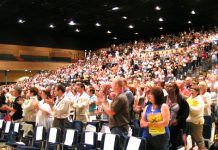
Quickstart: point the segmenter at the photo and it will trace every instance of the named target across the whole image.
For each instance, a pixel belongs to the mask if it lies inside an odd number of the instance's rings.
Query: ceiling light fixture
[[[95,25],[98,27],[102,25],[101,24],[97,22]]]
[[[118,38],[116,37],[111,38],[115,40]]]
[[[49,28],[55,28],[55,27],[52,23],[51,25],[50,23]]]
[[[193,10],[192,9],[191,14],[195,15],[193,14],[195,14],[197,13]]]
[[[71,20],[68,24],[72,26],[77,24],[75,22]]]
[[[135,27],[133,25],[129,25],[129,26],[127,27],[131,29]]]
[[[188,24],[191,24],[193,22],[189,21],[188,20]]]
[[[21,19],[20,20],[19,18],[18,23],[22,23],[21,24],[25,22],[25,20]]]
[[[113,7],[112,10],[114,11],[119,9],[119,7]]]
[[[158,20],[159,22],[163,22],[164,21],[163,18],[159,18]]]
[[[125,16],[121,17],[126,20],[128,18]]]
[[[163,30],[163,27],[158,28],[161,30]]]
[[[156,10],[158,11],[162,9],[158,6],[156,6],[155,9]]]
[[[109,34],[113,33],[109,30],[106,32]]]
[[[136,32],[133,34],[137,35],[140,33]]]
[[[80,30],[78,28],[74,31],[76,32],[80,32]]]

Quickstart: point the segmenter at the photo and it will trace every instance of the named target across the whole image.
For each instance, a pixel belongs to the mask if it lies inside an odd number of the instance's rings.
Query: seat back
[[[33,146],[38,148],[42,148],[44,143],[44,140],[46,140],[45,128],[42,126],[36,126],[34,130],[33,141]]]
[[[12,126],[12,122],[11,121],[7,121],[5,126],[4,131],[5,134],[9,134],[10,130],[11,132]]]
[[[126,146],[126,150],[145,150],[146,148],[146,144],[145,140],[140,138],[134,137],[129,137],[128,142]]]
[[[5,125],[5,121],[2,119],[0,119],[0,133],[3,129],[4,131]]]
[[[64,134],[64,140],[63,145],[66,146],[70,147],[74,146],[78,144],[78,131],[77,130],[69,129],[65,129]]]
[[[115,150],[119,149],[120,142],[120,138],[119,135],[106,133],[104,135],[103,133],[101,145],[101,150]]]
[[[60,128],[56,128],[52,127],[54,128],[49,128],[49,129],[47,137],[47,142],[46,149],[57,150],[60,143],[61,137],[61,132]]]
[[[81,139],[80,146],[79,150],[80,149],[83,150],[96,149],[97,147],[97,133],[95,132],[83,132]]]

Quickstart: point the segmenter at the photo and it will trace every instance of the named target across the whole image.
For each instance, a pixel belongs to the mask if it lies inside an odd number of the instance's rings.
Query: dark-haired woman
[[[39,126],[43,126],[47,129],[50,129],[48,128],[52,127],[53,119],[54,119],[51,113],[52,113],[52,110],[50,106],[47,102],[50,101],[51,98],[50,91],[49,89],[45,89],[47,90],[42,90],[42,91],[41,95],[42,99],[35,107],[38,111],[36,117],[36,125]]]
[[[187,100],[190,109],[189,116],[187,119],[188,124],[189,122],[190,132],[191,136],[194,141],[195,143],[196,141],[199,150],[204,150],[205,148],[204,140],[203,135],[203,131],[204,117],[203,119],[204,113],[204,101],[201,95],[198,94],[200,94],[200,90],[198,86],[192,86],[190,92],[191,90],[191,95]]]
[[[140,126],[144,129],[142,137],[146,139],[147,139],[148,143],[147,145],[147,149],[158,150],[168,150],[169,148],[169,138],[170,134],[168,126],[170,118],[169,106],[164,103],[164,94],[161,87],[152,87],[148,96],[150,103],[152,104],[147,105],[144,110],[142,116],[142,118],[140,122]]]
[[[167,99],[167,103],[170,109],[170,122],[169,126],[170,130],[170,140],[172,145],[171,145],[170,149],[172,150],[176,150],[179,145],[180,147],[183,143],[182,133],[184,133],[180,131],[184,131],[186,128],[186,120],[189,114],[189,106],[184,97],[181,96],[179,92],[179,89],[175,82],[171,82],[171,83],[166,84],[166,88],[168,95]]]

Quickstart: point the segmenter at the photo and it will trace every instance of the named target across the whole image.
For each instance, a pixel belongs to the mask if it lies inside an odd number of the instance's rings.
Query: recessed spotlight
[[[125,16],[121,17],[126,20],[128,18]]]
[[[32,72],[30,71],[29,71],[30,73]]]
[[[129,26],[127,27],[131,29],[135,27],[133,25],[129,25]]]
[[[161,9],[158,5],[157,7],[156,5],[155,10],[161,10]]]
[[[109,30],[106,32],[109,34],[113,33]]]
[[[68,24],[72,26],[77,24],[75,22],[71,20]]]
[[[115,40],[118,38],[116,37],[111,38]]]
[[[55,28],[55,27],[52,23],[51,25],[50,23],[49,28]]]
[[[7,70],[8,73],[10,70]]]
[[[161,30],[163,30],[163,27],[158,28]]]
[[[25,20],[21,19],[20,19],[19,18],[18,23],[22,23],[20,24],[25,23]]]
[[[137,35],[140,33],[136,32],[133,34]]]
[[[80,30],[78,28],[74,31],[76,32],[80,32]]]
[[[188,24],[191,24],[193,22],[189,21],[188,20]]]
[[[164,21],[163,18],[159,18],[158,20],[159,22],[163,22]]]
[[[195,15],[193,14],[195,14],[197,13],[193,10],[192,9],[191,14]]]
[[[27,70],[26,68],[25,72],[29,71]]]
[[[114,11],[119,9],[119,7],[113,7],[112,10]]]
[[[94,25],[98,27],[102,25],[101,24],[97,22],[97,23]]]

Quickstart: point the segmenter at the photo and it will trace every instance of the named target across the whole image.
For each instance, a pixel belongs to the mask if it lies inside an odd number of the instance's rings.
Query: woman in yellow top
[[[169,150],[169,138],[170,134],[168,126],[170,118],[170,114],[168,105],[163,102],[165,102],[164,98],[164,94],[162,88],[158,87],[152,87],[148,96],[149,100],[151,103],[146,106],[143,112],[142,117],[140,123],[141,128],[144,128],[142,137],[146,139],[148,143],[147,145],[147,149],[156,150]]]
[[[196,142],[199,150],[204,150],[205,148],[204,139],[202,133],[203,135],[203,131],[204,117],[203,119],[204,113],[204,101],[201,95],[198,94],[200,94],[200,90],[198,86],[196,85],[191,87],[191,96],[187,99],[187,103],[188,101],[190,111],[189,112],[189,116],[187,119],[188,124],[189,122],[190,132],[191,136],[193,140],[194,141]]]

